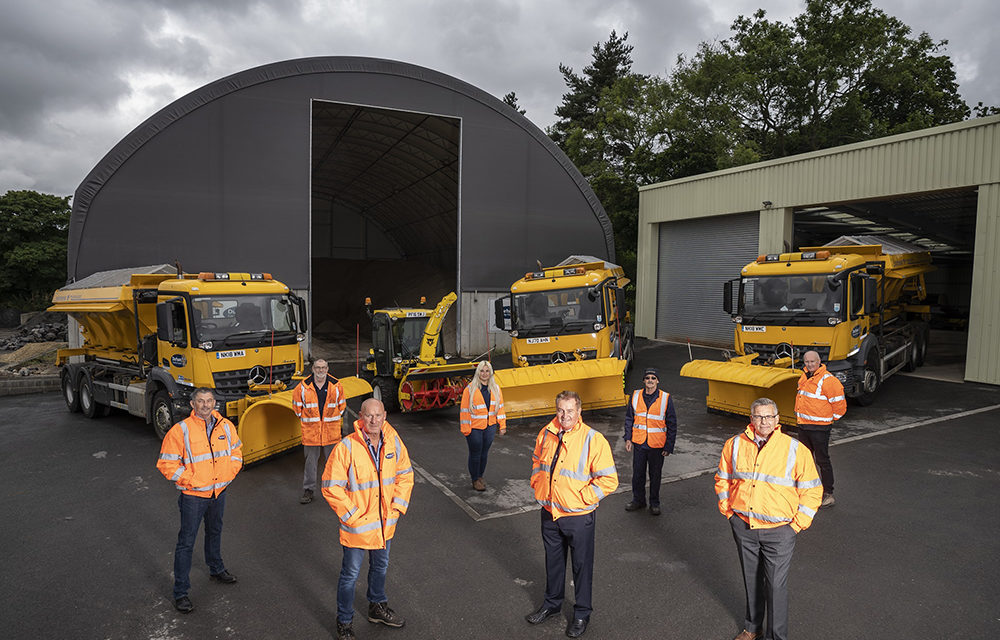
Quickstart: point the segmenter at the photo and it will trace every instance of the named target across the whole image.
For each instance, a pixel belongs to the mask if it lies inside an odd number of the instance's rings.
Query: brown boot
[[[473,488],[477,491],[486,491],[486,486],[482,478],[477,478],[473,483]]]
[[[760,632],[751,632],[744,630],[733,639],[735,640],[757,640],[763,636]]]

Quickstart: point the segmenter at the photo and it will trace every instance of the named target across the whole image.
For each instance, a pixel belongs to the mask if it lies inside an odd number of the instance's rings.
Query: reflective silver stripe
[[[603,499],[604,496],[605,498],[605,493],[603,492],[599,486],[595,485],[592,487],[595,493],[598,497],[598,499]]]
[[[301,417],[301,421],[305,423],[307,423],[320,422],[321,418],[319,417]]]
[[[300,407],[304,406],[302,402],[298,401],[293,399],[293,406]]]
[[[845,399],[845,395],[839,395],[841,396],[836,396],[828,398],[831,403],[841,401]]]
[[[720,502],[721,501],[729,498],[729,492],[727,491],[723,491],[718,494],[718,498]]]
[[[740,438],[739,436],[733,438],[732,453],[732,458],[731,462],[734,468],[738,459],[738,450],[739,446]]]
[[[397,496],[395,498],[394,496],[392,503],[395,504],[399,504],[403,506],[404,507],[408,507],[409,505],[408,501],[405,500]]]
[[[213,459],[213,454],[210,452],[205,454],[201,454],[197,456],[194,456],[189,459],[192,463],[205,461]]]
[[[648,414],[647,418],[662,421],[665,419],[667,399],[667,395],[660,390],[658,399],[660,406],[659,412],[655,414]]]
[[[170,479],[176,482],[182,476],[184,471],[187,470],[185,466],[181,465],[175,472]]]
[[[798,511],[802,512],[811,517],[815,517],[816,511],[807,507],[807,506],[800,504],[798,507]]]
[[[820,478],[815,478],[817,479],[806,481],[799,481],[795,483],[794,487],[805,489],[819,487],[822,483]]]
[[[532,471],[532,475],[538,472],[544,472],[548,473],[551,472],[551,465],[543,463],[541,463],[533,467]]]
[[[386,526],[389,527],[395,526],[398,521],[398,518],[390,517],[386,520]]]
[[[791,479],[796,457],[799,440],[792,438],[790,444],[786,462],[785,477]]]
[[[231,460],[240,462],[242,465],[243,460],[241,457],[233,456],[231,456]]]
[[[800,412],[796,412],[797,418],[820,422],[824,424],[828,424],[831,422],[831,418],[825,417],[814,416]]]
[[[720,468],[719,468],[717,472],[716,476],[720,479],[728,480],[733,479],[731,475],[729,473],[725,472]]]
[[[843,414],[838,414],[834,412],[833,415],[834,420],[838,420],[843,417]]]
[[[204,487],[181,487],[177,485],[179,489],[190,491],[204,492],[213,491],[217,489],[225,488],[231,481],[226,481],[217,483]]]
[[[347,480],[324,480],[322,483],[323,488],[327,488],[337,486],[347,486]]]
[[[318,408],[318,403],[303,403],[305,404],[301,405],[307,408]]]
[[[781,486],[786,486],[790,487],[795,486],[795,481],[790,478],[764,474],[760,474],[755,472],[734,472],[732,479],[756,481],[760,481]]]
[[[350,519],[358,510],[358,506],[348,510],[345,514],[342,519],[342,521],[346,521]]]
[[[784,523],[791,522],[792,518],[784,518],[760,514],[755,512],[738,510],[734,509],[734,512],[760,521],[771,523]]]
[[[826,400],[828,398],[820,393],[813,393],[802,390],[798,390],[798,395],[807,397],[815,399]]]
[[[377,520],[367,524],[357,527],[349,527],[341,522],[340,529],[345,532],[358,534],[377,529],[381,527],[381,522]]]
[[[497,414],[497,416],[496,416],[498,420],[506,420],[506,416],[504,412],[503,414]]]
[[[186,457],[189,462],[192,458],[192,454],[190,440],[190,436],[188,428],[185,421],[180,422],[185,448]]]
[[[160,460],[181,460],[182,458],[180,454],[166,453],[162,453],[158,456]]]
[[[545,506],[553,507],[561,511],[569,513],[588,512],[593,510],[593,506],[589,506],[580,508],[569,508],[550,500],[536,500],[537,503],[544,507]]]
[[[396,475],[396,477],[407,474],[412,474],[413,470],[412,471],[412,467],[408,467],[408,468],[400,470],[397,470]]]
[[[647,433],[664,433],[666,432],[666,428],[647,428]]]
[[[616,468],[613,466],[596,471],[592,472],[590,475],[591,478],[598,477],[609,476],[613,473],[616,473]]]

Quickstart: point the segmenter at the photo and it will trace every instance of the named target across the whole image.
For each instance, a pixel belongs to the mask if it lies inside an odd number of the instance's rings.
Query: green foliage
[[[517,97],[515,92],[511,91],[503,96],[502,101],[513,108],[517,111],[522,115],[526,115],[526,110],[520,107],[518,103]]]
[[[701,44],[691,58],[680,56],[668,79],[633,73],[628,34],[611,33],[608,41],[594,45],[591,63],[579,75],[563,63],[558,66],[568,90],[555,112],[558,120],[546,131],[588,179],[614,225],[617,260],[632,278],[635,274],[639,186],[899,133],[997,113],[1000,108],[979,104],[971,111],[959,95],[954,66],[944,51],[947,41],[933,41],[926,32],[913,37],[908,26],[871,5],[871,0],[807,0],[804,11],[788,23],[768,21],[764,10],[734,19],[729,40]]]
[[[0,298],[4,305],[27,311],[43,309],[50,302],[53,291],[65,284],[67,239],[71,210],[68,196],[62,197],[30,191],[9,191],[0,198]]]

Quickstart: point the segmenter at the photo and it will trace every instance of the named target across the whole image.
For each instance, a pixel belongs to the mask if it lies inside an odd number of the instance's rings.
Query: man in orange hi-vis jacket
[[[343,548],[343,559],[338,588],[337,639],[353,639],[353,604],[355,587],[366,551],[369,558],[367,598],[369,602],[368,621],[402,628],[405,619],[388,607],[385,585],[391,539],[394,535],[398,518],[407,511],[414,482],[413,471],[407,450],[395,429],[385,421],[385,410],[381,401],[371,398],[363,403],[353,433],[343,439],[333,450],[322,477],[322,494],[339,517],[340,525],[340,541]]]
[[[537,501],[541,506],[541,532],[545,551],[546,571],[545,601],[536,611],[525,617],[530,624],[538,624],[561,612],[564,596],[567,547],[571,552],[575,593],[574,617],[566,629],[566,635],[573,638],[583,635],[590,621],[595,532],[595,511],[601,499],[615,491],[618,486],[618,477],[609,443],[603,435],[581,421],[582,401],[574,391],[563,391],[556,398],[556,417],[539,432],[534,450],[531,483]]]
[[[719,510],[729,520],[739,553],[746,595],[746,610],[743,630],[734,640],[786,640],[788,623],[788,575],[797,533],[810,526],[822,499],[822,488],[811,453],[796,440],[780,431],[778,422],[779,414],[776,404],[771,399],[759,398],[752,403],[750,409],[751,422],[744,431],[728,440],[724,446],[715,479]],[[763,636],[765,609],[767,618],[767,636]]]
[[[178,499],[181,521],[174,557],[174,608],[183,613],[189,612],[194,608],[188,595],[193,548],[201,522],[205,523],[205,558],[212,579],[225,584],[235,583],[238,579],[226,570],[221,555],[221,538],[227,487],[242,468],[241,442],[234,424],[215,410],[216,399],[211,389],[197,388],[191,396],[192,413],[169,430],[162,443],[157,468],[181,492]]]
[[[303,479],[303,493],[299,500],[301,504],[312,503],[316,486],[317,469],[325,469],[326,463],[333,448],[342,438],[342,419],[346,411],[346,399],[343,387],[339,381],[328,375],[329,366],[326,360],[318,359],[312,364],[312,374],[297,385],[293,391],[293,409],[301,422],[302,444],[305,460]]]
[[[833,494],[834,486],[834,475],[829,452],[829,443],[833,423],[843,417],[846,412],[846,401],[844,389],[839,379],[829,372],[816,351],[807,351],[803,356],[804,371],[799,378],[795,405],[796,421],[796,434],[800,442],[810,449],[814,457],[823,485],[823,495],[821,507],[831,507],[836,503]]]

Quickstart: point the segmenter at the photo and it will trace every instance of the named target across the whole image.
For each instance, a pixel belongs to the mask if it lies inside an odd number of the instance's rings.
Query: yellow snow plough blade
[[[716,411],[748,417],[751,403],[758,398],[767,397],[777,403],[781,424],[792,425],[796,424],[794,409],[797,382],[802,372],[789,367],[789,359],[778,360],[774,366],[754,365],[749,363],[756,354],[734,358],[727,362],[704,360],[692,360],[681,367],[680,375],[708,380],[709,387],[706,405],[709,411]],[[780,366],[783,361],[785,366]]]
[[[602,358],[594,360],[583,360],[560,363],[495,370],[495,378],[503,394],[505,413],[508,419],[555,415],[555,396],[563,390],[573,390],[581,396],[584,410],[625,406],[627,400],[624,391],[624,371],[626,360],[615,358]]]
[[[248,396],[237,401],[238,433],[241,440],[244,463],[248,464],[265,458],[298,445],[301,441],[301,424],[292,407],[292,389],[266,395]],[[372,393],[372,387],[365,381],[356,377],[339,378],[348,399]],[[352,419],[345,415],[344,422],[350,424]]]

